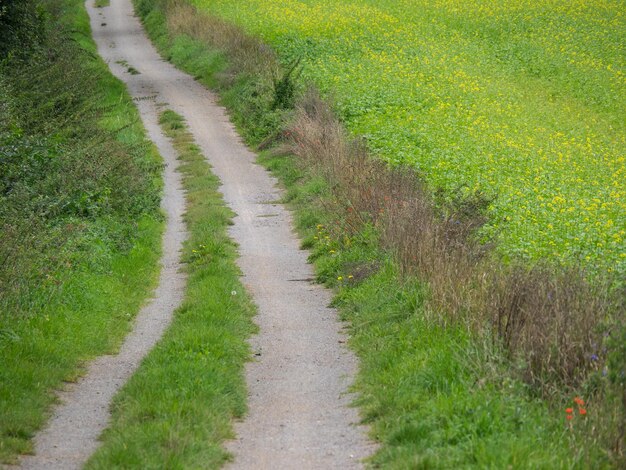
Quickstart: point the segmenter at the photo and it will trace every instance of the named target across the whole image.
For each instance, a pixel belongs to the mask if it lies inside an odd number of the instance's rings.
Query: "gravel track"
[[[101,358],[92,365],[86,377],[61,398],[65,404],[58,409],[50,425],[36,440],[37,456],[24,459],[23,468],[78,468],[98,445],[97,438],[108,421],[108,405],[114,393],[128,378],[140,359],[160,336],[181,296],[184,280],[178,269],[178,252],[184,236],[181,218],[183,203],[178,176],[173,173],[175,166],[173,150],[157,126],[158,103],[163,103],[184,117],[193,136],[222,183],[221,190],[228,205],[237,214],[229,234],[239,245],[242,279],[258,307],[257,323],[261,332],[250,341],[256,358],[245,369],[249,392],[249,413],[245,420],[235,424],[237,439],[226,444],[236,457],[230,468],[281,469],[361,468],[360,461],[375,449],[367,439],[356,409],[349,406],[352,398],[347,391],[356,371],[356,358],[344,345],[346,339],[335,310],[327,307],[331,300],[330,291],[309,282],[315,276],[293,232],[290,213],[279,202],[281,193],[272,177],[255,162],[255,155],[245,147],[213,93],[160,58],[133,13],[130,0],[112,0],[109,7],[95,9],[89,0],[88,5],[93,33],[100,54],[118,77],[125,81],[139,108],[148,132],[167,161],[165,206],[169,212],[163,273],[154,300],[140,315],[136,327],[118,356]],[[134,68],[139,74],[128,74],[128,67]]]

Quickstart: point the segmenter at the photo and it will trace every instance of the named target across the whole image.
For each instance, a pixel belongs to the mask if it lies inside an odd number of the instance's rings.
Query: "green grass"
[[[131,251],[121,254],[113,254],[110,261],[102,264],[103,271],[95,272],[83,267],[66,275],[61,289],[50,298],[46,307],[36,312],[30,318],[2,319],[0,345],[3,361],[0,371],[0,461],[9,462],[19,453],[28,453],[32,451],[31,437],[44,423],[50,407],[55,401],[53,391],[80,376],[87,361],[101,354],[114,352],[129,329],[129,325],[155,283],[158,270],[159,245],[162,223],[146,218],[137,225],[137,238]]]
[[[243,373],[244,363],[249,359],[249,349],[245,339],[255,330],[251,320],[254,308],[239,279],[240,272],[235,264],[236,248],[226,234],[233,214],[225,205],[218,191],[219,183],[188,132],[181,117],[170,111],[165,111],[161,117],[161,124],[179,152],[187,203],[186,221],[190,236],[184,247],[183,257],[189,277],[184,303],[177,311],[172,325],[129,382],[114,400],[112,425],[104,434],[103,445],[88,463],[87,468],[217,468],[229,458],[221,446],[224,439],[233,437],[232,420],[243,416],[246,410],[246,389]]]
[[[219,0],[189,0],[201,10],[235,23],[274,48],[284,64],[297,57],[304,58],[303,80],[309,80],[332,98],[342,119],[353,134],[365,136],[370,149],[388,162],[406,164],[418,169],[433,190],[441,190],[447,199],[479,193],[492,200],[488,209],[489,221],[480,234],[485,240],[495,241],[503,259],[546,260],[556,264],[581,266],[589,272],[604,273],[623,281],[626,267],[625,145],[626,66],[624,49],[626,25],[623,3],[615,0],[534,2],[526,0],[487,1],[425,0],[249,0],[238,2]]]
[[[69,168],[67,175],[54,173],[56,165],[36,176],[33,185],[51,180],[51,186],[41,185],[36,198],[27,200],[17,215],[7,212],[0,233],[4,244],[11,240],[6,220],[27,224],[30,216],[36,223],[36,233],[28,233],[33,242],[19,241],[12,251],[20,260],[6,276],[10,282],[0,298],[0,462],[13,462],[17,454],[32,452],[32,436],[44,423],[56,399],[54,391],[75,380],[83,373],[85,364],[98,355],[115,352],[131,326],[132,320],[156,283],[159,269],[160,245],[163,222],[158,206],[160,179],[160,158],[155,149],[148,144],[137,112],[123,84],[110,74],[106,65],[96,57],[88,20],[82,1],[64,0],[48,4],[53,11],[50,28],[57,31],[60,23],[73,31],[73,38],[67,32],[52,56],[71,57],[71,67],[56,75],[52,71],[49,82],[38,82],[31,76],[19,76],[19,67],[0,79],[24,85],[7,98],[21,104],[14,116],[8,137],[19,146],[25,139],[33,139],[41,146],[37,149],[51,161],[60,156],[79,155],[77,162],[85,161],[88,168],[85,173]],[[56,213],[51,209],[44,217],[35,212],[37,200],[51,201],[44,209],[68,198],[67,208]],[[121,162],[123,176],[117,182],[131,187],[111,188],[109,178],[117,178],[119,171],[105,162]],[[52,184],[66,177],[76,178],[86,174],[87,188],[83,188],[80,181],[66,181],[58,192]],[[4,209],[16,203],[10,190],[2,194]],[[90,182],[89,175],[98,173],[101,164],[105,164],[102,178]],[[74,108],[82,99],[88,101],[88,108]],[[45,98],[56,101],[53,107]],[[60,48],[71,48],[69,54]]]

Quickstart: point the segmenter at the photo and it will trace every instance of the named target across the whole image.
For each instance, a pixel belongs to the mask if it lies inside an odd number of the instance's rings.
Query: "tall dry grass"
[[[600,359],[603,323],[617,314],[617,306],[605,284],[588,282],[580,272],[545,266],[506,265],[498,260],[489,248],[477,242],[472,234],[485,222],[482,212],[484,202],[477,200],[464,201],[442,209],[434,204],[432,194],[421,182],[419,175],[407,168],[391,168],[381,161],[370,158],[363,142],[349,137],[327,103],[311,89],[302,99],[285,134],[291,142],[291,151],[331,182],[337,203],[334,208],[345,222],[342,228],[357,231],[365,224],[372,224],[378,229],[382,245],[392,252],[405,272],[415,274],[429,284],[429,304],[442,322],[461,321],[477,332],[491,331],[512,359],[524,361],[523,372],[527,381],[542,385],[547,377],[558,384],[579,384]]]
[[[219,78],[227,82],[243,74],[255,75],[259,77],[275,77],[280,70],[276,56],[272,49],[253,37],[243,34],[239,28],[218,18],[201,14],[192,6],[183,0],[169,0],[163,5],[167,12],[167,25],[169,30],[173,35],[180,34],[188,35],[207,44],[211,44],[214,48],[224,52],[229,59],[227,72]]]

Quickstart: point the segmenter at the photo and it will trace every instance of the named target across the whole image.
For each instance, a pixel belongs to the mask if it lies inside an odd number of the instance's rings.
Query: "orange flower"
[[[584,405],[584,401],[579,397],[575,397],[574,400],[574,401],[577,405],[582,406]]]
[[[587,409],[581,408],[579,410],[580,415],[586,415],[587,411],[585,410]]]
[[[572,420],[573,416],[574,415],[569,414],[567,416],[566,414],[566,419],[568,420]]]
[[[568,408],[564,411],[567,411],[565,412],[569,414],[573,413],[573,408]]]

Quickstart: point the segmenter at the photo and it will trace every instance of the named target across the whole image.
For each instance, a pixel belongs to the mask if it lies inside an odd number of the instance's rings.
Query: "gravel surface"
[[[226,444],[235,457],[231,468],[258,469],[297,469],[361,468],[360,460],[372,453],[375,447],[367,439],[356,409],[349,406],[352,398],[347,391],[356,371],[356,358],[345,346],[346,339],[335,310],[329,307],[331,292],[309,281],[315,276],[293,232],[290,213],[278,202],[282,195],[269,173],[255,163],[255,155],[241,142],[224,109],[216,104],[216,96],[187,75],[162,60],[147,38],[133,12],[130,0],[112,0],[109,7],[95,9],[88,0],[93,32],[100,53],[116,74],[125,81],[138,104],[146,126],[168,163],[166,205],[177,213],[169,216],[168,235],[174,239],[165,248],[164,269],[155,301],[141,314],[137,327],[118,356],[99,360],[93,365],[85,379],[62,398],[66,404],[57,411],[51,425],[37,440],[37,457],[24,459],[24,468],[35,468],[46,462],[46,468],[72,468],[80,465],[97,446],[97,437],[107,422],[108,404],[114,392],[128,377],[139,359],[159,336],[173,307],[178,304],[184,280],[178,272],[178,252],[183,236],[180,214],[182,198],[173,167],[173,153],[157,126],[157,103],[163,103],[184,117],[196,141],[222,183],[221,189],[227,204],[238,214],[229,233],[239,246],[242,280],[258,306],[257,322],[261,332],[250,341],[256,358],[245,369],[249,392],[249,413],[245,420],[236,424],[237,439]],[[153,327],[152,320],[142,320],[143,316],[157,316],[160,328]],[[129,66],[137,70],[137,76],[126,73]]]

